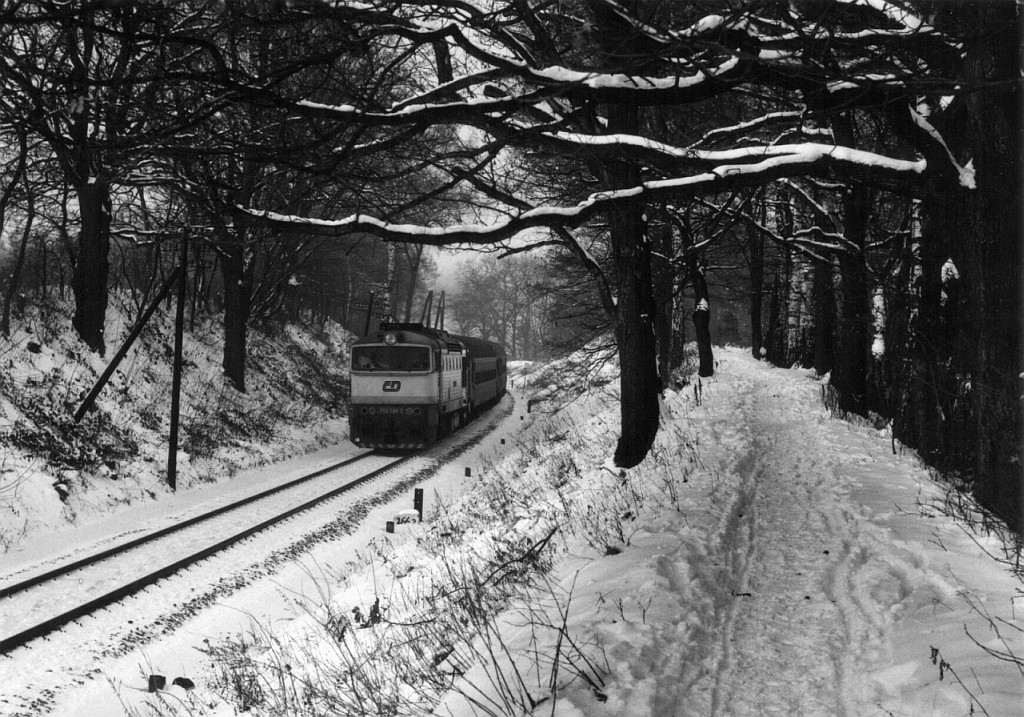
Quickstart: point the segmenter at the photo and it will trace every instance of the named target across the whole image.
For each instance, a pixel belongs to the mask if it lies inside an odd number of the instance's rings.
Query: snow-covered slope
[[[459,499],[432,509],[431,523],[370,544],[370,550],[321,587],[322,600],[289,623],[261,621],[246,635],[219,644],[209,677],[189,698],[189,714],[227,715],[242,707],[260,714],[305,714],[299,705],[319,706],[331,715],[385,708],[399,714],[539,714],[569,717],[694,715],[1001,716],[1019,715],[1024,688],[1019,648],[1024,619],[1021,585],[1002,562],[999,542],[969,533],[936,508],[944,496],[912,453],[896,451],[885,433],[831,418],[819,404],[820,383],[806,372],[771,368],[734,349],[718,349],[718,374],[666,397],[662,431],[648,460],[624,475],[606,467],[617,433],[618,412],[611,382],[573,399],[549,364],[533,383],[523,366],[516,375],[517,410],[492,438],[493,462]],[[181,714],[175,699],[162,701],[159,714]]]
[[[173,321],[164,310],[155,314],[80,424],[71,418],[132,327],[134,316],[117,296],[107,315],[107,357],[92,353],[70,331],[69,305],[32,307],[10,339],[0,343],[0,555],[37,535],[87,523],[167,496],[166,466],[169,423]],[[184,492],[197,485],[221,481],[239,469],[256,467],[336,441],[347,430],[346,411],[348,333],[329,321],[322,330],[289,326],[272,333],[252,329],[249,335],[246,394],[231,389],[221,373],[222,333],[219,321],[198,319],[185,334],[181,426],[178,460],[178,489]]]
[[[1020,714],[1024,690],[1020,648],[1024,617],[1021,584],[1000,560],[1002,547],[995,539],[970,534],[938,509],[945,495],[911,452],[896,450],[885,432],[831,418],[819,403],[820,383],[807,372],[772,368],[735,349],[716,349],[718,374],[666,396],[661,434],[647,461],[622,475],[605,467],[618,433],[614,382],[592,381],[590,393],[572,397],[550,364],[533,384],[525,367],[517,368],[514,410],[484,442],[428,482],[428,523],[382,533],[383,518],[408,505],[382,505],[346,537],[200,615],[134,653],[96,668],[121,694],[96,681],[66,699],[57,714],[74,716],[88,704],[130,704],[134,714],[228,716],[243,708],[253,714],[488,714],[616,717],[809,715],[947,717],[975,714],[1010,717]],[[191,678],[196,689],[171,686],[158,695],[146,695],[144,674],[164,669]],[[474,466],[471,478],[459,478],[462,466]],[[17,665],[0,664],[14,676]]]

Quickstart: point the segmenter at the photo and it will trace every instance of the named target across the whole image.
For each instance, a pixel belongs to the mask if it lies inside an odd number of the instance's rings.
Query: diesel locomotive
[[[442,330],[427,327],[420,323],[382,323],[377,333],[360,338],[352,345],[350,431],[351,441],[361,447],[387,449],[413,449],[423,447],[463,425],[482,411],[497,403],[506,392],[507,376],[505,353],[500,346],[477,338],[451,335]]]

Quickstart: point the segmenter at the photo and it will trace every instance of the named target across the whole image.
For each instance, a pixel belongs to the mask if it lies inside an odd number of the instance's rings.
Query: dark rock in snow
[[[29,341],[26,345],[27,351],[38,354],[41,353],[42,347],[38,342],[33,341]]]
[[[162,675],[150,675],[148,679],[148,691],[152,693],[164,688],[166,684],[166,677]]]
[[[191,690],[195,688],[195,683],[191,679],[183,677],[176,677],[171,684],[181,687],[186,690]]]

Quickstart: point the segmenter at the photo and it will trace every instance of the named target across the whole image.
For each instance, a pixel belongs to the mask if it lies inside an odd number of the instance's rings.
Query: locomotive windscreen
[[[424,346],[355,346],[352,350],[352,366],[354,371],[377,371],[381,372],[404,371],[426,371],[430,369],[429,348]]]

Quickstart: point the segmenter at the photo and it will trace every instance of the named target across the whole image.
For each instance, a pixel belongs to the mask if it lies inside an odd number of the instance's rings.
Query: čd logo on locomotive
[[[401,381],[385,381],[383,385],[383,391],[388,392],[396,392],[400,390],[401,386]]]

